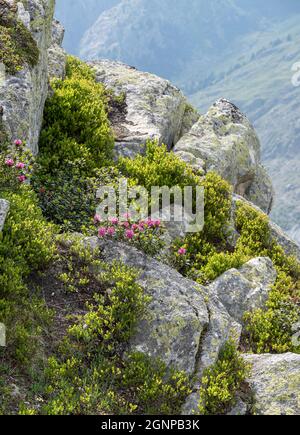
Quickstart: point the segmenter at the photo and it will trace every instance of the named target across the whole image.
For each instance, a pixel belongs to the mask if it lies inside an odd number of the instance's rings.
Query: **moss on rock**
[[[5,66],[8,73],[13,75],[22,69],[26,63],[32,67],[37,64],[39,57],[39,51],[36,43],[32,35],[22,22],[19,21],[17,17],[17,7],[15,3],[11,4],[4,0],[0,0],[0,63],[2,62]]]

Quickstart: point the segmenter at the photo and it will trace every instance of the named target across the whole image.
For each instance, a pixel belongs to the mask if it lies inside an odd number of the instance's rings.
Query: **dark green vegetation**
[[[95,190],[99,185],[99,174],[97,170],[111,163],[114,140],[109,124],[107,112],[109,96],[102,85],[96,83],[93,72],[86,65],[74,58],[68,57],[66,80],[53,80],[52,85],[54,93],[52,97],[47,100],[44,115],[44,123],[40,139],[40,153],[38,161],[39,168],[33,180],[33,184],[39,196],[41,207],[47,217],[60,225],[66,230],[80,231],[84,225],[88,226],[96,208],[95,195]]]
[[[33,67],[37,64],[39,57],[39,51],[36,43],[28,29],[16,18],[17,7],[14,3],[12,6],[5,0],[0,0],[0,62],[4,63],[9,74],[16,74],[26,63]]]
[[[213,366],[205,370],[202,380],[202,386],[200,392],[199,411],[201,415],[220,415],[228,413],[236,403],[237,395],[236,397],[237,392],[241,392],[242,388],[245,387],[245,380],[248,376],[250,367],[249,368],[237,351],[235,343],[230,341],[224,346],[220,352],[218,360]]]
[[[15,192],[1,192],[1,196],[10,200],[11,209],[1,237],[0,250],[0,321],[8,327],[7,348],[0,350],[2,362],[0,389],[2,397],[0,413],[42,414],[155,413],[170,414],[179,412],[184,399],[190,390],[188,377],[183,373],[173,371],[167,372],[165,365],[158,360],[153,361],[138,353],[123,355],[128,341],[134,332],[137,321],[142,314],[148,301],[141,287],[136,283],[137,273],[119,263],[107,265],[102,262],[100,253],[83,247],[82,240],[69,236],[56,236],[56,228],[45,221],[37,204],[36,194],[27,186],[23,185]],[[21,390],[18,398],[12,399],[10,384],[13,378]],[[64,312],[64,306],[69,306],[70,312]],[[24,407],[23,400],[33,405]],[[36,400],[42,398],[43,406]],[[18,384],[20,377],[23,383]]]
[[[107,115],[107,102],[108,96],[103,86],[96,83],[94,75],[90,68],[75,58],[69,57],[67,67],[66,80],[53,80],[52,85],[54,94],[46,103],[43,128],[40,139],[40,163],[44,170],[53,174],[58,169],[63,168],[68,161],[79,167],[83,174],[90,175],[94,169],[107,165],[111,161],[114,141],[110,128]]]
[[[205,190],[205,227],[202,233],[176,241],[169,261],[177,266],[181,273],[205,285],[231,267],[238,267],[255,256],[269,256],[278,270],[278,278],[265,308],[246,315],[243,348],[257,352],[297,352],[291,341],[292,327],[299,315],[299,265],[295,259],[287,257],[271,237],[267,217],[242,202],[237,208],[235,225],[240,235],[235,250],[228,242],[231,207],[231,190],[228,184],[213,172],[204,177],[196,173],[165,147],[148,142],[146,155],[131,160],[122,158],[115,166],[111,159],[113,141],[107,115],[109,97],[103,87],[96,84],[91,69],[71,57],[65,82],[53,82],[54,94],[47,104],[38,168],[33,178],[33,187],[12,184],[13,190],[0,192],[12,205],[0,239],[0,322],[6,323],[8,332],[8,347],[0,350],[3,363],[0,374],[1,413],[42,414],[177,414],[190,391],[191,379],[184,373],[167,369],[163,363],[138,353],[130,353],[128,344],[149,301],[137,280],[138,272],[119,263],[105,264],[100,252],[84,246],[81,236],[65,234],[64,230],[91,230],[91,219],[95,212],[95,190],[99,182],[115,184],[124,175],[132,185],[140,184],[150,190],[151,186],[203,186]],[[226,413],[235,402],[237,395],[242,388],[248,371],[231,341],[225,346],[216,365],[205,372],[198,410],[205,414]],[[184,246],[187,252],[179,263],[178,248]],[[11,395],[14,382],[20,390],[18,397]],[[5,164],[4,155],[0,160],[0,174]]]

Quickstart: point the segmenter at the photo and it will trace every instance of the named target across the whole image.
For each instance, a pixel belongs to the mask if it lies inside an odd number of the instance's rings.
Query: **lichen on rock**
[[[2,7],[1,12],[9,9],[8,18],[13,10],[16,25],[14,30],[17,34],[17,39],[21,45],[21,49],[16,51],[14,46],[10,44],[10,50],[14,50],[9,55],[9,60],[14,59],[13,52],[19,57],[14,69],[6,68],[5,76],[0,83],[0,104],[2,112],[2,120],[3,128],[9,139],[13,140],[20,137],[27,142],[28,146],[34,153],[38,153],[38,140],[42,122],[44,105],[48,91],[48,50],[52,42],[52,24],[55,2],[54,0],[29,0],[24,3],[9,2],[2,0]],[[13,30],[3,26],[5,35]],[[7,15],[3,14],[2,19],[6,20]],[[19,54],[25,54],[22,59]]]
[[[264,210],[270,213],[274,194],[270,178],[261,165],[260,142],[254,129],[246,117],[236,106],[225,99],[220,99],[212,106],[205,115],[201,116],[188,133],[181,138],[174,148],[174,152],[196,169],[206,172],[215,171],[230,183],[233,187],[235,192],[250,199]]]
[[[280,355],[244,355],[245,361],[251,364],[252,368],[251,374],[248,380],[254,394],[254,413],[257,415],[299,415],[300,411],[300,355],[289,353]]]
[[[193,123],[198,117],[197,113],[190,106],[181,91],[166,80],[151,74],[143,72],[119,62],[107,60],[100,60],[88,63],[95,71],[97,80],[113,91],[117,95],[125,95],[126,107],[124,113],[119,115],[118,124],[111,125],[115,132],[116,140],[115,148],[117,155],[132,157],[144,150],[146,140],[156,140],[160,143],[164,143],[171,149],[185,131],[190,128]]]

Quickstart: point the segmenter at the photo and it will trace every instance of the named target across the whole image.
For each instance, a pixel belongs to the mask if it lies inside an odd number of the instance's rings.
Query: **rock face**
[[[95,238],[86,240],[92,246],[100,246],[102,255],[107,262],[118,260],[137,269],[141,273],[139,281],[151,299],[146,316],[140,323],[136,333],[131,343],[131,347],[148,355],[161,358],[168,366],[172,365],[192,375],[195,371],[202,337],[209,323],[209,316],[201,286],[183,277],[173,269],[148,257],[132,247],[115,242],[102,242]]]
[[[149,139],[155,139],[171,148],[180,139],[181,135],[191,127],[198,117],[197,113],[191,109],[182,93],[168,81],[151,74],[138,71],[134,68],[121,63],[107,60],[102,60],[89,63],[95,69],[97,81],[103,83],[117,95],[122,97],[124,95],[124,104],[120,104],[111,120],[116,139],[116,154],[131,157],[143,150],[145,142]]]
[[[216,171],[233,186],[235,192],[250,199],[267,213],[271,211],[273,199],[273,190],[271,181],[266,172],[260,163],[260,143],[253,127],[237,107],[225,99],[220,99],[209,110],[206,115],[200,117],[198,121],[187,134],[182,137],[175,146],[174,151],[184,160],[195,168],[205,172]]]
[[[31,32],[36,42],[39,49],[39,60],[37,65],[33,68],[26,66],[14,76],[4,75],[0,83],[0,106],[2,114],[2,122],[7,133],[10,139],[20,138],[26,141],[30,149],[36,154],[38,150],[38,140],[41,127],[44,105],[48,91],[48,50],[52,42],[52,24],[55,2],[54,0],[29,0],[23,3],[18,2],[18,17]]]
[[[252,364],[252,371],[250,379],[248,381],[255,396],[255,413],[259,415],[299,415],[300,411],[300,355],[290,353],[281,355],[246,355],[244,357],[247,362]]]
[[[209,287],[210,293],[218,297],[225,307],[232,318],[239,322],[242,322],[244,313],[252,310],[256,308],[263,308],[268,298],[269,291],[276,280],[277,274],[272,262],[269,258],[254,258],[238,270],[234,269],[229,270],[212,283]]]
[[[0,233],[3,229],[7,214],[9,210],[9,205],[8,201],[4,200],[5,199],[0,199]]]
[[[204,369],[215,362],[221,348],[230,337],[235,338],[238,343],[241,332],[241,326],[230,315],[217,297],[209,295],[208,289],[184,277],[172,268],[147,256],[133,247],[114,241],[102,241],[95,237],[86,239],[85,243],[92,247],[100,247],[102,256],[107,263],[117,260],[137,269],[140,273],[139,281],[151,299],[147,314],[140,324],[136,335],[131,343],[135,349],[163,359],[169,366],[173,365],[191,374],[196,373],[200,374]]]
[[[53,20],[52,25],[52,35],[51,46],[48,50],[48,75],[50,79],[55,78],[62,79],[65,77],[66,63],[66,51],[62,48],[62,44],[64,36],[64,28],[57,20]]]
[[[95,248],[100,247],[103,259],[107,262],[117,260],[137,269],[140,273],[139,281],[146,293],[151,299],[146,315],[140,322],[135,335],[130,344],[131,348],[161,359],[170,367],[175,367],[195,376],[196,381],[193,387],[193,393],[188,397],[182,412],[186,414],[193,414],[197,409],[199,397],[200,382],[204,369],[215,363],[222,347],[229,339],[234,339],[239,345],[242,329],[240,321],[244,310],[262,306],[270,285],[275,281],[276,274],[268,258],[257,258],[244,265],[240,271],[235,271],[238,275],[238,286],[242,280],[243,287],[241,291],[238,287],[233,297],[234,303],[241,305],[237,310],[225,295],[229,296],[232,289],[230,280],[221,279],[217,288],[220,292],[201,286],[182,276],[175,270],[149,257],[130,246],[114,241],[102,241],[95,237],[85,239],[85,244]],[[221,282],[224,293],[221,292]]]

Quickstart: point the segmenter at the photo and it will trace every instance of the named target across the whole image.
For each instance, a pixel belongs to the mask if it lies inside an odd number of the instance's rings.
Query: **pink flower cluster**
[[[16,172],[16,176],[17,180],[21,183],[25,182],[27,178],[25,174],[24,175],[24,170],[26,167],[25,163],[24,163],[20,161],[16,161],[17,157],[11,158],[13,157],[7,157],[4,162],[5,166],[6,166],[11,169],[15,169],[20,172]],[[24,145],[22,140],[18,139],[17,138],[14,142],[15,147],[19,148],[23,146]],[[16,156],[19,154],[17,150]]]
[[[5,160],[5,165],[10,168],[11,168],[15,167],[16,169],[21,171],[25,168],[25,164],[23,162],[19,162],[15,164],[14,160],[10,158],[9,158]],[[21,174],[22,175],[17,176],[17,180],[18,179],[20,183],[24,183],[26,180],[27,179],[25,175]]]
[[[178,254],[182,256],[186,255],[187,251],[187,249],[183,247],[182,247],[178,250]]]
[[[107,236],[111,237],[118,236],[127,240],[132,240],[138,238],[144,232],[149,229],[154,231],[161,227],[161,221],[152,219],[142,220],[136,223],[132,223],[129,214],[124,215],[124,220],[121,220],[116,217],[109,218],[108,222],[103,223],[102,217],[98,215],[95,215],[94,220],[94,225],[102,224],[98,230],[98,237],[103,238]]]

